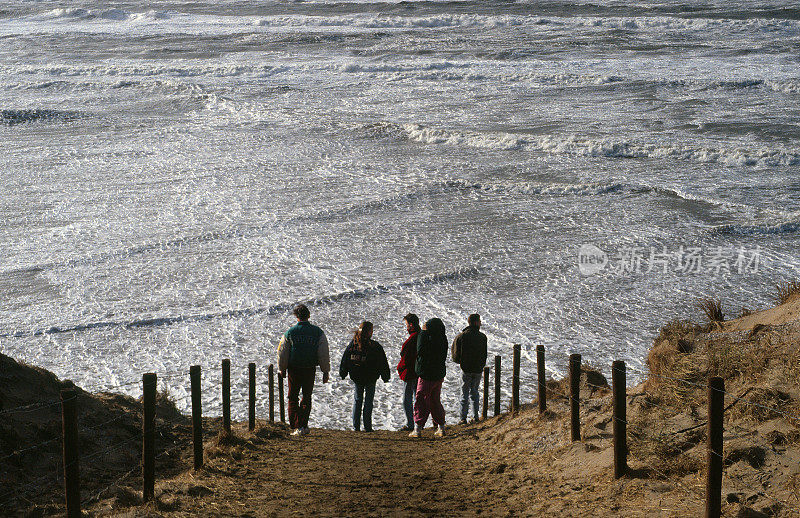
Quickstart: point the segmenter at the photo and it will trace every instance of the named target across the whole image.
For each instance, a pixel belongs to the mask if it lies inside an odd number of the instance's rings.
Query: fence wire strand
[[[56,400],[58,401],[34,403],[28,405],[24,405],[13,408],[0,411],[0,415],[5,415],[13,413],[25,413],[43,409],[55,406],[61,405],[62,401],[60,400]],[[68,401],[72,401],[72,398],[69,398]]]

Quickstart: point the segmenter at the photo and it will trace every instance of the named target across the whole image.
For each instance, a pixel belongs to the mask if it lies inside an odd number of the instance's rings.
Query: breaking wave
[[[592,157],[683,160],[702,163],[717,163],[730,166],[767,167],[792,166],[800,164],[800,150],[785,148],[727,148],[696,147],[681,145],[661,145],[631,142],[610,139],[593,139],[575,135],[563,137],[549,136],[534,137],[506,132],[484,132],[448,130],[429,127],[418,124],[402,124],[384,123],[385,127],[371,129],[375,135],[398,136],[417,143],[432,145],[468,146],[476,148],[515,151],[531,151]]]
[[[93,20],[97,19],[115,21],[144,20],[161,20],[170,19],[166,13],[152,10],[138,13],[132,13],[121,9],[93,10],[82,8],[69,7],[67,8],[57,8],[42,14],[41,17],[45,19],[66,19]]]
[[[58,122],[68,122],[76,119],[80,116],[77,112],[46,109],[5,109],[0,111],[0,125],[11,126],[28,123],[57,121]]]
[[[654,193],[660,196],[684,200],[708,206],[722,207],[733,205],[728,202],[672,188],[610,181],[604,182],[571,183],[555,182],[494,182],[451,179],[422,187],[413,191],[378,199],[354,203],[338,208],[267,222],[262,224],[230,228],[107,252],[60,262],[43,263],[18,269],[6,270],[1,273],[35,272],[60,268],[74,268],[84,266],[97,266],[111,260],[128,259],[154,252],[161,252],[225,240],[254,238],[273,231],[278,227],[310,222],[332,222],[394,210],[402,210],[418,200],[433,198],[454,193],[481,193],[491,195],[513,195],[554,197],[571,196],[599,196],[629,193],[634,194]]]
[[[413,191],[381,199],[349,204],[341,208],[325,210],[306,215],[301,215],[278,221],[267,222],[263,224],[220,230],[117,250],[64,261],[38,264],[19,269],[7,270],[1,273],[9,273],[38,271],[86,266],[95,266],[117,259],[129,259],[153,252],[159,252],[204,244],[222,240],[253,238],[275,229],[276,227],[306,222],[326,222],[345,219],[403,207],[419,199],[430,198],[453,192],[513,193],[531,195],[565,196],[572,195],[596,195],[619,192],[625,189],[636,191],[637,187],[628,187],[620,183],[547,184],[528,182],[508,184],[484,182],[472,182],[461,180],[449,180],[430,185]]]
[[[795,220],[772,224],[744,225],[732,224],[716,226],[713,230],[716,233],[727,235],[768,235],[791,234],[800,232],[800,221]]]
[[[484,267],[469,266],[393,284],[368,286],[294,302],[284,302],[266,306],[261,306],[210,313],[159,317],[126,321],[105,321],[63,326],[53,326],[31,332],[20,331],[11,333],[0,334],[0,338],[16,338],[88,331],[97,329],[114,328],[134,329],[164,326],[182,323],[191,323],[222,319],[246,318],[258,315],[271,315],[289,313],[299,303],[314,306],[323,306],[351,300],[369,298],[404,290],[454,282],[476,277],[485,271]]]

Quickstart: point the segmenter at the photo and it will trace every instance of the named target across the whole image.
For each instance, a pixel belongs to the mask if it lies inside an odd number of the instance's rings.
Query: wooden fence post
[[[721,516],[721,496],[722,484],[723,448],[724,386],[724,380],[720,377],[710,377],[708,387],[708,417],[707,440],[708,447],[707,462],[708,466],[706,492],[706,518],[717,518]]]
[[[223,428],[227,433],[231,433],[231,415],[230,398],[231,394],[230,387],[230,368],[231,364],[230,359],[222,359],[222,402],[223,424]]]
[[[285,424],[285,413],[284,390],[284,382],[283,380],[284,378],[280,371],[278,373],[278,395],[279,399],[280,421]]]
[[[248,367],[249,379],[249,393],[248,416],[248,429],[251,431],[255,429],[255,396],[256,386],[255,381],[256,367],[255,363],[249,363]]]
[[[154,498],[155,460],[155,415],[156,405],[157,375],[154,373],[145,373],[143,377],[143,420],[142,424],[143,442],[142,472],[143,490],[143,501],[147,502]]]
[[[274,365],[270,364],[268,368],[269,388],[269,417],[270,423],[275,423],[275,388]]]
[[[517,414],[520,410],[520,372],[521,350],[521,344],[514,344],[513,347],[512,381],[512,412]]]
[[[581,354],[571,354],[569,358],[570,395],[571,434],[571,441],[580,441],[581,437],[579,408],[580,388],[581,360]]]
[[[482,420],[486,420],[488,416],[489,394],[490,371],[490,367],[485,367],[483,372],[484,376],[483,385],[483,397],[482,416]]]
[[[74,389],[65,389],[60,392],[62,411],[63,459],[66,508],[68,518],[81,518],[79,460],[79,440],[77,418],[77,402],[78,392]]]
[[[203,466],[203,448],[202,425],[201,390],[201,367],[197,365],[190,367],[191,402],[192,410],[193,449],[194,453],[194,469],[199,471]]]
[[[501,411],[501,356],[496,354],[495,359],[495,389],[494,412],[494,416],[498,416]]]
[[[537,350],[537,365],[538,387],[538,405],[540,414],[544,414],[546,411],[546,391],[545,368],[545,350],[543,345],[537,345],[536,352]]]
[[[626,411],[626,366],[624,361],[613,361],[612,366],[613,406],[613,433],[614,461],[614,478],[622,478],[627,472],[627,449],[626,426],[627,422]]]

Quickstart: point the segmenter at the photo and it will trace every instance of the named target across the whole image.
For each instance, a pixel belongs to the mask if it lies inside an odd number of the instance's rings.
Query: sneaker
[[[415,425],[414,429],[410,432],[408,436],[410,437],[417,438],[421,437],[421,430],[419,426]]]
[[[302,429],[300,428],[293,430],[291,434],[293,436],[301,436],[302,434]]]
[[[468,423],[467,420],[462,418],[458,423],[460,425],[466,425]]]
[[[399,429],[399,431],[410,431],[414,430],[414,429],[413,425],[406,425]]]
[[[305,427],[301,429],[300,434],[301,436],[305,436],[309,434],[310,433],[310,429],[307,427]]]
[[[444,428],[444,426],[439,426],[441,427],[438,427],[434,434],[434,436],[439,437],[444,437],[446,434]]]

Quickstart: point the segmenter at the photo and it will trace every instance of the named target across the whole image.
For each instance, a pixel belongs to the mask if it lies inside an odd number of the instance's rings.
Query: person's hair
[[[480,315],[478,314],[470,314],[468,318],[468,324],[471,326],[477,326],[480,322]]]
[[[405,315],[403,319],[408,322],[411,323],[415,330],[419,331],[420,329],[419,318],[416,314],[410,313],[406,315]]]
[[[373,330],[373,324],[368,321],[363,321],[355,332],[353,339],[354,344],[359,350],[363,350],[367,346],[369,340],[365,337]]]
[[[310,311],[306,305],[302,304],[298,304],[293,308],[293,313],[298,320],[305,321],[310,318]]]
[[[428,332],[432,335],[436,335],[445,340],[446,335],[445,326],[441,319],[437,318],[432,318],[426,322],[426,328]]]

